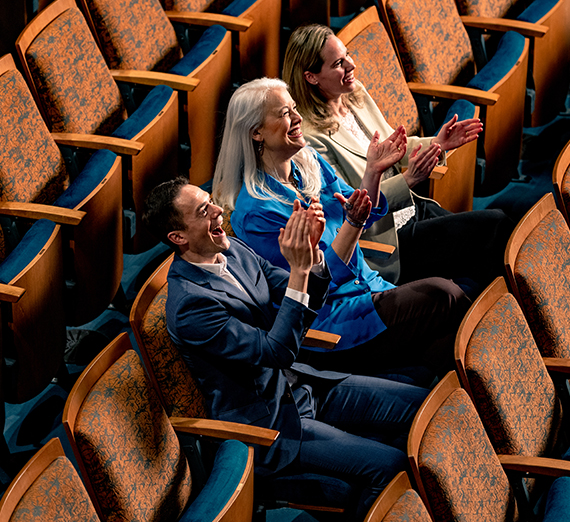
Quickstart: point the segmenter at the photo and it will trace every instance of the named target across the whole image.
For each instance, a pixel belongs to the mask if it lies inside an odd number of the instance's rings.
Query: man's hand
[[[312,202],[307,211],[310,227],[310,240],[313,251],[313,261],[315,264],[319,262],[320,258],[319,253],[319,243],[326,226],[326,220],[324,216],[323,208],[317,197],[313,197]]]
[[[311,223],[308,212],[301,208],[300,200],[295,200],[294,204],[293,211],[285,227],[280,229],[279,240],[280,249],[282,254],[290,265],[292,273],[297,270],[308,274],[313,264],[313,246],[311,242]]]

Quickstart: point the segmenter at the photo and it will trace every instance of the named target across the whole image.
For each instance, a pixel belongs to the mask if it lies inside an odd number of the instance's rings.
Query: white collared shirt
[[[247,291],[234,275],[229,272],[227,268],[227,258],[222,253],[218,253],[217,263],[191,263],[194,265],[222,278],[235,286],[245,293],[249,294]],[[288,287],[284,295],[308,307],[309,301],[309,294],[295,290]],[[324,255],[319,250],[320,262],[312,267],[311,271],[319,275],[324,272]]]

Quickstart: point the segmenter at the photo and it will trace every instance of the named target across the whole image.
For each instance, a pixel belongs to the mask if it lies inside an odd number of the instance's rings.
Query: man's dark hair
[[[178,253],[178,247],[171,242],[167,237],[169,233],[175,230],[185,230],[186,226],[183,220],[183,215],[174,203],[180,192],[183,187],[190,184],[188,179],[180,176],[172,180],[164,182],[154,188],[145,200],[142,221],[152,234]]]

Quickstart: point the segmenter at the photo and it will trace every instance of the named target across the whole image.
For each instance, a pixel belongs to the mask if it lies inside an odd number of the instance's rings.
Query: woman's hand
[[[401,160],[404,156],[406,152],[407,142],[407,136],[404,126],[399,126],[390,137],[380,143],[380,134],[376,131],[370,143],[367,153],[367,170],[369,169],[374,173],[381,174]]]
[[[334,195],[338,201],[342,204],[345,209],[349,223],[358,224],[362,224],[363,227],[369,217],[372,209],[372,203],[366,189],[356,189],[347,200],[341,193],[335,193]]]
[[[483,128],[482,122],[478,119],[470,119],[459,121],[456,113],[451,120],[442,126],[438,134],[432,142],[441,146],[441,149],[445,151],[457,148],[476,139]]]
[[[409,157],[408,164],[408,168],[403,174],[405,180],[410,188],[427,179],[437,164],[439,156],[441,152],[440,144],[432,143],[425,150],[420,152],[422,145],[418,145],[412,152]]]

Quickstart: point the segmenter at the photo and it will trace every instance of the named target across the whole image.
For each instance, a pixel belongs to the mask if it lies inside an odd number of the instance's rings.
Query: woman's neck
[[[291,167],[291,158],[284,159],[279,161],[272,158],[263,158],[264,167],[266,172],[282,183],[286,183],[290,181]]]
[[[342,96],[338,96],[338,98],[328,100],[327,104],[331,110],[332,115],[337,121],[345,117],[349,109],[346,106],[342,98]]]

